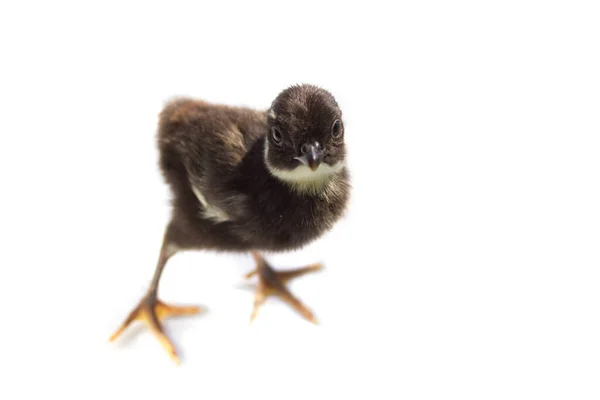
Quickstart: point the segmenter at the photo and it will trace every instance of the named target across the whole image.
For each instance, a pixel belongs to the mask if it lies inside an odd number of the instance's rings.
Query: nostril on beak
[[[305,143],[301,145],[300,151],[302,155],[306,155],[312,151],[323,152],[323,150],[324,150],[319,142],[314,142],[312,143]]]

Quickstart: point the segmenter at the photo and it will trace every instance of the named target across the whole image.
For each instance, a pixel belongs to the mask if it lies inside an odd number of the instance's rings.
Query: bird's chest
[[[256,236],[258,241],[262,241],[261,245],[276,250],[294,249],[302,246],[316,239],[331,227],[336,217],[327,199],[319,196],[296,196],[288,198],[283,197],[279,203],[273,203],[261,211],[260,233]]]

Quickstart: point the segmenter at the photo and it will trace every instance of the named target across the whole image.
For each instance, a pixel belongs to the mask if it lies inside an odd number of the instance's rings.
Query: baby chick
[[[350,189],[349,175],[345,162],[344,125],[340,108],[331,93],[314,85],[303,84],[289,87],[278,94],[267,111],[217,104],[189,98],[179,98],[168,103],[160,113],[157,138],[160,170],[172,194],[171,218],[166,227],[154,275],[147,292],[110,339],[115,340],[133,320],[143,320],[175,361],[180,362],[174,347],[164,332],[161,322],[165,317],[197,314],[200,307],[168,305],[158,299],[157,294],[162,271],[170,257],[182,250],[209,250],[251,253],[256,261],[256,269],[245,276],[257,275],[259,279],[251,321],[268,294],[278,295],[309,321],[315,322],[314,314],[286,288],[285,283],[290,279],[321,268],[318,264],[292,270],[275,271],[263,257],[260,252],[297,250],[321,237],[343,216],[349,199]]]

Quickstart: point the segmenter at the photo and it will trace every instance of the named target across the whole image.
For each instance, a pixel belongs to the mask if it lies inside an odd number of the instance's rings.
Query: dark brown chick
[[[322,236],[343,216],[349,197],[349,177],[345,162],[344,124],[341,111],[335,99],[327,90],[311,85],[296,85],[281,91],[267,111],[215,104],[183,97],[171,102],[161,111],[158,130],[159,165],[172,194],[172,217],[166,228],[155,273],[147,293],[110,339],[115,340],[134,319],[144,320],[175,361],[179,361],[174,347],[164,333],[161,322],[164,317],[199,313],[200,307],[170,306],[157,299],[159,280],[167,260],[181,250],[210,250],[252,253],[258,268],[246,276],[258,275],[259,279],[252,319],[268,294],[277,294],[308,320],[316,322],[312,312],[287,290],[284,283],[294,277],[319,269],[319,264],[288,271],[275,272],[260,254],[264,251],[286,251],[299,249]]]

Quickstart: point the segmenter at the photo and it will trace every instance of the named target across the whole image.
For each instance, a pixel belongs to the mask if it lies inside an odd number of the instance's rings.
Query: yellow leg
[[[168,305],[157,299],[157,294],[160,278],[163,270],[167,262],[176,252],[177,246],[173,246],[168,239],[168,235],[166,233],[155,270],[153,278],[147,293],[130,313],[118,329],[113,334],[109,339],[111,342],[117,339],[128,326],[134,321],[142,321],[147,325],[173,360],[179,364],[179,358],[175,349],[172,343],[166,335],[164,331],[161,323],[165,318],[198,314],[203,309],[196,306],[180,306]]]

